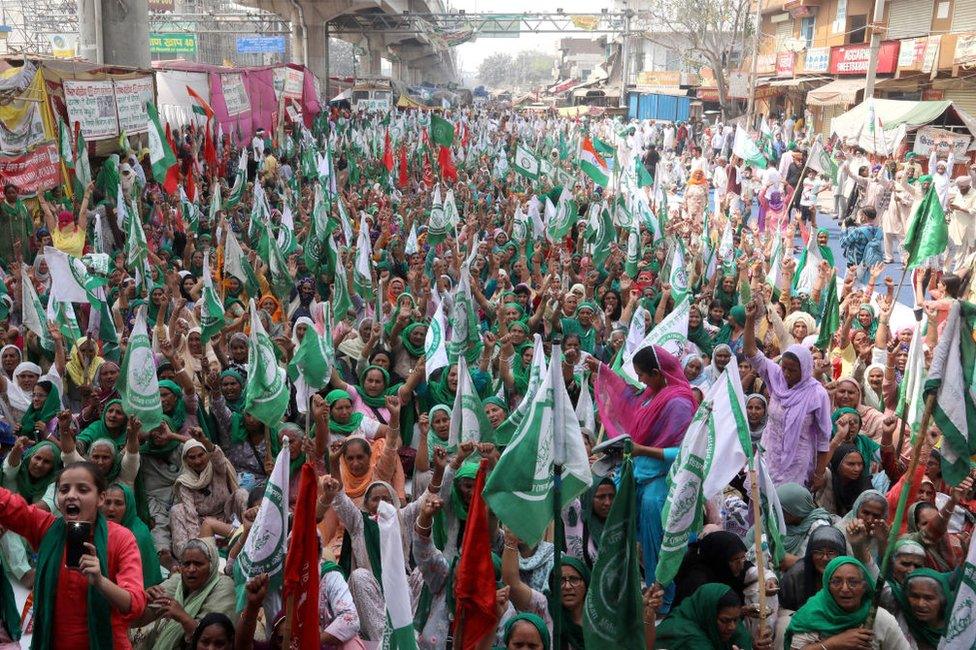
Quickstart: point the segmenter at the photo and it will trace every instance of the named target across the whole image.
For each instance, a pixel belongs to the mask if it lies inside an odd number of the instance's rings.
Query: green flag
[[[917,268],[920,264],[930,257],[941,254],[946,249],[948,241],[948,230],[944,212],[939,198],[933,185],[917,208],[908,227],[903,245],[907,255],[905,262],[906,268],[911,269]]]
[[[334,307],[334,314],[340,321],[344,320],[348,317],[348,313],[353,307],[349,291],[348,282],[347,270],[342,264],[339,255],[338,247],[334,235],[330,233],[329,238],[329,249],[336,262],[332,300]]]
[[[484,493],[485,500],[501,522],[512,530],[523,542],[533,547],[539,542],[553,518],[553,464],[559,461],[562,466],[561,502],[559,507],[564,507],[588,488],[591,481],[591,473],[579,423],[565,387],[560,360],[562,354],[558,345],[554,344],[551,363],[534,401],[486,482]]]
[[[177,161],[176,157],[165,137],[165,133],[160,123],[157,110],[153,102],[146,102],[146,108],[148,115],[148,140],[149,158],[153,175],[157,182],[161,183],[165,181],[168,171]]]
[[[680,303],[689,292],[687,272],[685,266],[684,248],[680,239],[674,239],[672,259],[668,282],[671,286],[671,295],[676,305]]]
[[[513,164],[515,171],[529,179],[537,179],[540,174],[540,159],[527,147],[520,143],[516,146],[516,148]]]
[[[635,165],[637,173],[637,186],[641,188],[655,185],[654,184],[654,179],[639,158],[635,158]]]
[[[240,282],[249,296],[257,296],[260,290],[257,277],[250,263],[247,259],[232,229],[228,229],[225,246],[224,259],[224,275],[236,277]]]
[[[612,648],[622,650],[643,650],[645,646],[640,569],[637,548],[637,524],[638,512],[632,459],[628,453],[624,459],[620,476],[620,485],[603,528],[602,536],[595,540],[599,550],[587,591],[583,609],[583,631],[585,646],[589,648]]]
[[[762,535],[764,550],[769,553],[773,561],[773,566],[779,567],[786,554],[781,533],[787,529],[784,515],[775,486],[758,449],[757,449],[754,459],[757,481],[759,485],[762,519]]]
[[[47,328],[47,316],[43,305],[40,300],[32,281],[26,271],[28,267],[23,265],[21,275],[22,301],[22,319],[24,326],[37,335],[43,349],[49,352],[53,352],[55,348],[54,343]]]
[[[482,402],[475,388],[464,356],[460,356],[457,361],[458,367],[458,378],[455,399],[450,421],[449,442],[449,447],[456,448],[460,443],[468,441],[479,442],[490,442],[491,430]]]
[[[499,447],[507,446],[525,417],[528,413],[541,385],[546,373],[546,361],[542,338],[539,334],[535,334],[533,356],[526,390],[520,403],[510,412],[508,416],[495,430],[493,440],[494,444]]]
[[[445,240],[448,232],[449,224],[441,198],[440,188],[439,184],[435,186],[428,224],[427,239],[430,244],[438,244]]]
[[[816,347],[822,350],[827,350],[830,345],[831,339],[834,334],[840,327],[840,310],[837,289],[836,271],[828,281],[827,294],[826,299],[820,321],[818,338],[816,343]]]
[[[269,427],[277,427],[281,422],[288,405],[290,397],[285,370],[279,366],[274,345],[264,328],[257,313],[254,300],[250,299],[250,328],[248,366],[244,410]]]
[[[269,224],[265,224],[265,230],[268,243],[269,263],[268,263],[271,279],[271,286],[276,296],[286,305],[290,298],[290,292],[294,284],[294,278],[291,277],[286,261],[273,235]]]
[[[289,375],[293,378],[301,377],[310,389],[319,390],[325,387],[330,381],[335,358],[335,351],[332,336],[332,320],[330,303],[326,302],[323,306],[325,327],[322,335],[314,327],[308,326],[301,342],[289,367]]]
[[[602,155],[612,155],[616,152],[612,145],[605,142],[594,136],[591,140],[593,147],[596,151],[598,153]]]
[[[432,114],[430,118],[430,125],[429,129],[430,135],[430,139],[435,143],[447,147],[452,145],[455,133],[454,127],[452,123],[436,114]]]
[[[602,268],[611,251],[609,246],[616,241],[617,234],[609,208],[605,203],[599,204],[593,203],[590,209],[588,228],[592,230],[592,246],[594,263],[597,268]]]
[[[207,250],[204,255],[203,270],[203,286],[200,305],[201,309],[200,325],[201,329],[201,338],[205,342],[221,331],[225,324],[224,315],[224,308],[214,287],[209,263],[211,251]]]
[[[639,227],[635,222],[630,226],[627,242],[627,246],[625,262],[625,273],[632,278],[636,278],[638,274],[638,266],[640,259],[640,242]]]
[[[146,323],[146,306],[139,306],[132,331],[129,337],[124,359],[120,369],[116,387],[120,394],[124,411],[127,415],[139,417],[144,431],[150,431],[158,427],[162,422],[163,414],[155,363]]]
[[[361,216],[356,248],[356,256],[353,274],[354,286],[358,295],[366,299],[372,299],[374,295],[372,273],[372,247],[369,232],[369,228],[366,222],[365,216]]]

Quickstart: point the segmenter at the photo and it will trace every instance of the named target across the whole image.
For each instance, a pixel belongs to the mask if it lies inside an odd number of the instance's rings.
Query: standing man
[[[949,236],[947,260],[956,267],[971,253],[976,249],[976,193],[972,188],[972,178],[968,175],[956,177],[955,186],[949,190],[948,206],[950,211],[948,231]]]
[[[19,259],[25,261],[29,260],[29,245],[31,233],[33,229],[33,221],[25,205],[19,197],[17,187],[8,182],[4,187],[4,199],[0,206],[0,257],[7,268],[14,268],[14,262]]]

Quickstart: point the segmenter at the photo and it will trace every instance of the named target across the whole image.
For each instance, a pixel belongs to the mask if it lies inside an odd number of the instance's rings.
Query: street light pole
[[[761,14],[762,0],[755,0],[756,4],[756,9],[754,23],[754,32],[752,42],[752,55],[750,81],[750,88],[747,109],[747,130],[752,128],[754,122],[755,94],[757,78],[757,66],[760,30],[761,24]]]
[[[873,19],[871,26],[870,49],[870,54],[865,86],[864,99],[873,98],[874,94],[875,82],[881,42],[881,30],[880,23],[882,22],[884,13],[884,0],[875,0]]]
[[[625,7],[624,14],[624,27],[622,35],[621,54],[621,72],[620,95],[619,102],[621,107],[627,108],[627,99],[626,92],[629,63],[629,38],[631,15],[631,10]]]

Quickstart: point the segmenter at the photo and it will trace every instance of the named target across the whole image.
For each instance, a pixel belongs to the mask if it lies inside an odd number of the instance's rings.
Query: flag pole
[[[762,549],[762,523],[760,493],[756,468],[756,460],[754,456],[749,472],[751,487],[751,498],[753,509],[753,523],[756,564],[758,576],[758,600],[759,609],[758,626],[759,624],[758,635],[763,636],[766,626],[765,620],[766,606],[765,559]]]
[[[290,594],[286,601],[286,616],[284,628],[283,648],[291,648],[291,643],[294,615],[294,594]]]
[[[562,483],[561,476],[565,459],[564,440],[564,426],[562,414],[562,400],[556,396],[553,407],[553,487],[553,565],[553,569],[550,580],[550,593],[557,596],[549,601],[554,604],[556,611],[552,613],[552,648],[559,648],[561,633],[560,616],[556,615],[561,606],[559,596],[561,592],[561,539],[562,534],[561,515],[561,501]],[[552,338],[550,365],[561,364],[554,370],[550,368],[551,377],[554,372],[560,380],[564,382],[561,369],[562,357],[561,349],[562,335],[557,335]],[[554,390],[554,395],[561,396],[565,389],[559,386],[560,390]]]
[[[901,421],[896,449],[896,458],[900,457],[902,450],[906,433],[907,426],[906,417],[909,405],[908,400],[909,396],[906,395],[906,399],[902,405],[901,412],[899,416]],[[921,327],[921,310],[915,310],[916,328]],[[907,267],[902,277],[902,282],[907,272]],[[896,292],[896,296],[900,288]],[[889,332],[890,335],[890,327]]]
[[[877,578],[875,595],[867,618],[862,627],[872,630],[891,556],[897,539],[915,472],[919,463],[922,445],[926,437],[925,433],[933,412],[937,395],[933,392],[927,395],[920,427],[913,447],[910,463],[905,475],[906,480],[901,489],[894,519],[889,532],[885,551]]]

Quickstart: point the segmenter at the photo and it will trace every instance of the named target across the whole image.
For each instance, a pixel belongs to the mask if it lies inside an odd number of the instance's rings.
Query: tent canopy
[[[906,101],[874,98],[875,109],[885,130],[889,131],[904,125],[905,129],[910,132],[922,126],[930,124],[944,128],[954,126],[972,136],[976,136],[976,118],[950,101]],[[858,136],[868,118],[868,102],[863,102],[831,120],[831,133],[846,139]]]
[[[833,106],[840,105],[844,106],[853,104],[856,100],[856,93],[864,87],[864,80],[860,78],[849,79],[845,78],[832,81],[807,93],[807,103],[812,106]]]

